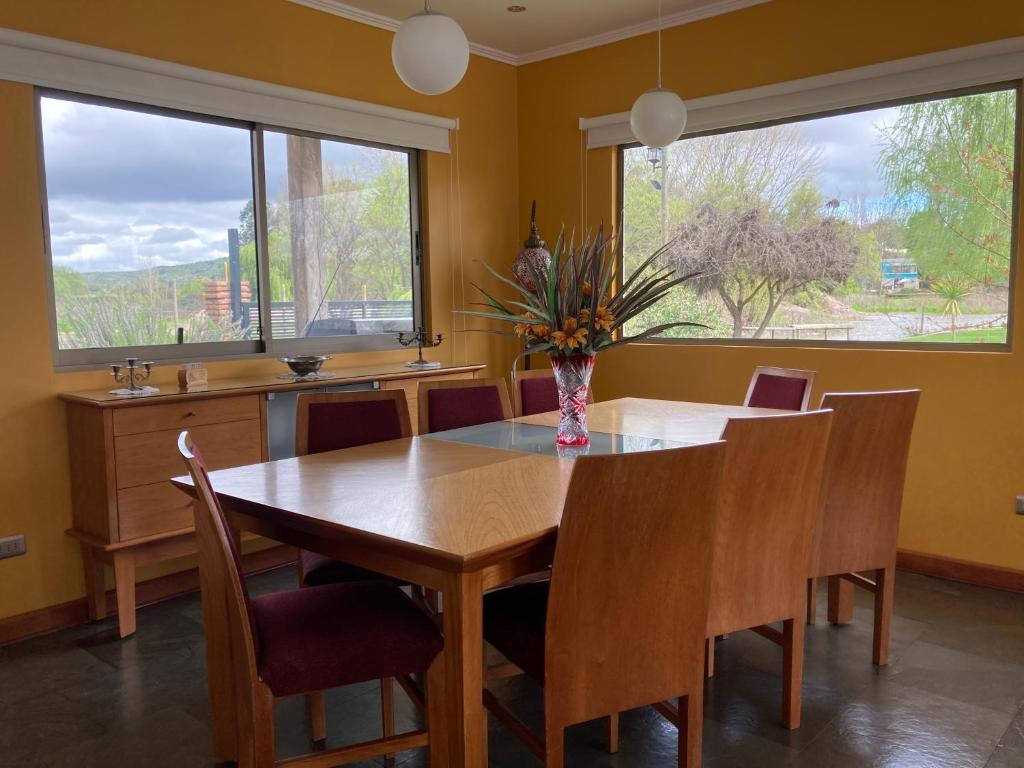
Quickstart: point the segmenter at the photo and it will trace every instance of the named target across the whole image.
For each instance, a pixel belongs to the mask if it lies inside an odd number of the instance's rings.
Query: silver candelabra
[[[115,364],[111,365],[112,374],[115,380],[119,384],[126,384],[129,391],[133,392],[140,391],[144,388],[137,385],[150,377],[151,372],[152,362],[142,362],[141,365],[144,371],[138,371],[138,358],[126,358],[127,365]]]
[[[437,334],[432,340],[422,325],[416,331],[411,333],[399,332],[397,340],[404,348],[416,344],[418,348],[418,359],[406,362],[405,366],[419,370],[427,370],[441,368],[440,362],[423,360],[423,347],[431,348],[439,346],[443,340],[443,334]]]

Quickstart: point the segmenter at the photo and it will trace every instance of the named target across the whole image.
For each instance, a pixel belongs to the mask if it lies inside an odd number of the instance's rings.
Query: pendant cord
[[[662,0],[658,0],[657,44],[657,85],[658,89],[662,89]]]

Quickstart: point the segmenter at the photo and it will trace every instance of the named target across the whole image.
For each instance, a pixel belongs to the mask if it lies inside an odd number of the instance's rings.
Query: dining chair
[[[559,410],[559,395],[553,371],[549,368],[519,371],[514,374],[512,394],[514,416],[519,417]],[[588,387],[588,403],[594,402],[593,389]]]
[[[562,768],[565,730],[568,726],[679,697],[679,766],[700,766],[704,644],[719,489],[726,446],[720,442],[671,450],[578,458],[574,467],[557,536],[551,581],[499,590],[484,596],[484,638],[513,664],[544,686],[544,736],[535,736],[485,688],[484,705],[550,768]]]
[[[914,389],[901,391],[825,394],[820,407],[833,410],[833,424],[826,454],[822,500],[823,509],[814,546],[808,604],[807,623],[814,624],[817,577],[829,578],[829,622],[844,623],[852,618],[852,592],[855,585],[874,593],[873,664],[884,667],[888,662],[894,591],[895,569],[899,523],[911,437],[921,390]],[[859,574],[874,571],[874,581]]]
[[[809,403],[815,377],[814,371],[762,366],[757,366],[748,388],[744,403],[748,407],[768,408],[781,410],[806,411]]]
[[[251,598],[242,577],[238,545],[229,528],[200,453],[184,431],[177,444],[196,490],[194,510],[204,613],[209,609],[225,617],[227,638],[207,638],[208,672],[221,690],[233,691],[240,768],[307,767],[335,765],[428,746],[432,765],[447,765],[447,743],[444,728],[444,641],[433,620],[395,585],[382,582],[353,582],[296,589]],[[427,728],[275,762],[274,701],[376,679],[401,677],[414,687],[411,675],[425,672]],[[227,645],[225,656],[209,650]]]
[[[411,424],[404,390],[387,390],[299,394],[296,406],[295,455],[300,456],[349,448],[411,436]],[[385,581],[404,587],[407,583],[312,551],[300,549],[297,557],[299,584],[303,587],[359,581]],[[384,735],[388,737],[394,734],[394,685],[389,677],[380,680],[381,715]],[[309,704],[315,740],[324,739],[326,734],[323,694],[317,691],[309,695]],[[422,590],[414,589],[414,596],[423,597]]]
[[[500,378],[433,381],[421,381],[418,387],[419,435],[427,434],[513,418],[505,379]]]
[[[782,723],[789,729],[799,728],[802,692],[804,625],[807,590],[804,569],[809,568],[819,516],[823,469],[832,417],[831,411],[821,410],[796,414],[729,420],[722,435],[727,446],[712,574],[711,598],[707,631],[707,673],[713,675],[715,646],[713,638],[748,628],[783,647]],[[780,622],[783,626],[781,632],[770,625]]]

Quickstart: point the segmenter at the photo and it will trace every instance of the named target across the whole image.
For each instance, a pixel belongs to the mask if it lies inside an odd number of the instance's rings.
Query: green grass
[[[952,343],[1006,343],[1006,328],[987,328],[958,331],[954,340],[951,332],[907,337],[901,341],[907,342]]]

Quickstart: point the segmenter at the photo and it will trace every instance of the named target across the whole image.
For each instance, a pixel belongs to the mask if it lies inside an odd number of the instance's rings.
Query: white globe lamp
[[[394,67],[401,80],[414,91],[428,95],[438,95],[451,90],[461,81],[467,70],[469,61],[469,45],[465,34],[459,25],[449,16],[431,11],[427,1],[424,11],[407,18],[396,31],[392,44],[392,58]]]
[[[630,125],[634,136],[639,142],[648,147],[663,148],[677,140],[685,128],[687,117],[687,109],[682,99],[673,91],[662,88],[655,88],[644,93],[635,101],[630,114]]]
[[[657,47],[657,87],[645,92],[634,102],[630,115],[630,124],[634,137],[642,144],[651,148],[663,148],[676,141],[684,131],[687,119],[687,109],[682,99],[673,91],[662,87],[662,59],[661,0],[658,1]]]

